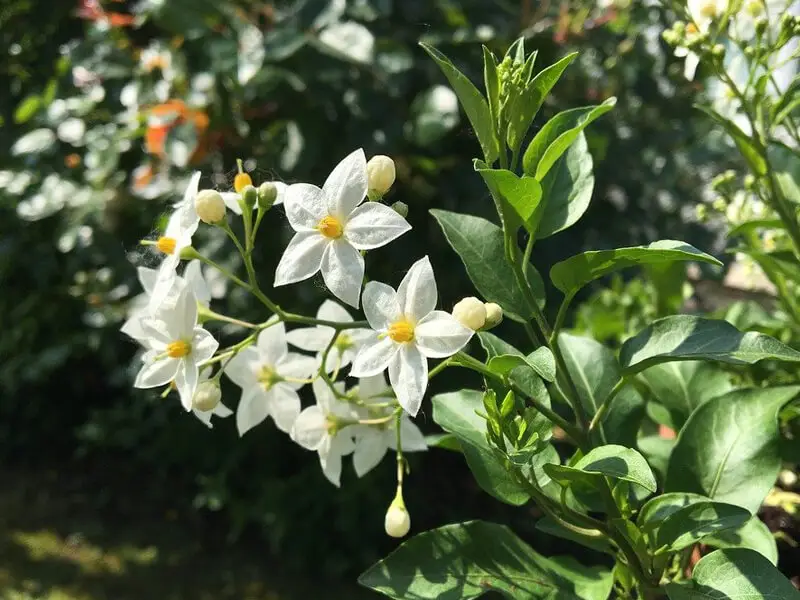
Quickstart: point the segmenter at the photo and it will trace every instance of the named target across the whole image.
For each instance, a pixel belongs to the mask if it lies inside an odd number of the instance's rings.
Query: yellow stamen
[[[161,236],[157,241],[156,246],[158,250],[165,254],[173,254],[175,251],[177,242],[174,238]]]
[[[317,229],[326,237],[332,239],[336,239],[342,236],[343,232],[343,227],[340,221],[336,218],[332,216],[326,216],[318,222]]]
[[[694,34],[698,33],[698,29],[694,23],[688,23],[686,27],[686,32],[690,34]]]
[[[166,350],[167,355],[171,358],[182,358],[188,355],[191,351],[191,345],[187,342],[183,340],[177,340],[168,344]]]
[[[414,327],[409,321],[399,321],[392,324],[388,329],[388,336],[394,341],[400,343],[404,343],[412,341],[414,337]]]
[[[234,177],[234,189],[237,193],[241,193],[243,188],[248,185],[252,185],[252,180],[250,176],[243,170],[243,165],[241,159],[237,159],[238,174]]]

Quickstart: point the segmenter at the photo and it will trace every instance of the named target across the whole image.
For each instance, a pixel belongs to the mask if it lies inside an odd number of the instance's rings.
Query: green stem
[[[452,364],[449,358],[444,360],[438,364],[429,371],[428,377],[429,381],[431,379],[448,367],[452,365]]]
[[[569,307],[574,297],[575,292],[571,292],[566,295],[559,308],[554,327],[550,337],[550,345],[552,346],[557,344],[558,339],[558,335],[563,327]]]
[[[624,377],[617,382],[598,408],[589,426],[588,431],[589,435],[591,436],[595,429],[599,427],[600,436],[604,444],[606,443],[604,429],[599,425],[610,408],[614,399],[627,382]]]

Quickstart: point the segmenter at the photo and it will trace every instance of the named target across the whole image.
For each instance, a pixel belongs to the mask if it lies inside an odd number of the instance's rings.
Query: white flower
[[[786,0],[744,0],[741,6],[731,20],[729,32],[733,38],[739,41],[748,41],[755,37],[755,23],[762,18],[768,20],[770,28],[777,29],[780,23],[780,17],[789,7],[790,2]]]
[[[383,246],[409,230],[411,226],[391,208],[376,202],[362,203],[367,192],[367,174],[365,154],[359,149],[349,155],[336,166],[321,188],[303,183],[290,185],[285,192],[284,207],[291,226],[297,232],[289,244],[277,267],[274,285],[281,286],[307,279],[320,270],[326,285],[333,294],[348,304],[357,307],[364,274],[364,260],[359,250],[370,250]]]
[[[198,190],[200,175],[199,171],[194,173],[186,190],[182,201],[175,205],[175,209],[170,218],[163,236],[158,239],[156,243],[157,249],[166,255],[159,268],[157,277],[150,299],[150,308],[155,309],[167,297],[175,275],[175,271],[180,261],[180,251],[191,245],[192,237],[199,225],[199,217],[195,211],[194,200]]]
[[[141,341],[148,349],[142,357],[144,363],[134,383],[135,387],[144,389],[162,386],[174,381],[183,406],[188,412],[192,407],[192,400],[199,381],[198,367],[211,358],[218,347],[218,342],[202,327],[197,326],[197,300],[188,285],[177,285],[170,293],[153,316],[142,319],[141,326],[148,337]]]
[[[359,329],[350,329],[338,333],[331,327],[323,325],[317,325],[313,327],[300,328],[287,332],[287,339],[288,343],[303,350],[316,352],[318,364],[321,364],[322,354],[334,336],[338,336],[328,356],[325,367],[327,374],[350,364],[355,357],[360,344],[369,334],[367,330]],[[322,303],[316,315],[316,319],[344,323],[349,323],[353,321],[352,316],[339,304],[331,300],[327,300]]]
[[[687,8],[690,16],[698,28],[700,32],[707,32],[712,22],[722,16],[728,8],[728,0],[687,0]]]
[[[200,380],[198,385],[198,389],[195,396],[192,409],[193,414],[203,423],[210,428],[214,427],[211,422],[213,416],[221,418],[226,418],[233,414],[233,411],[223,404],[219,399],[211,410],[201,410],[198,408],[197,395],[202,390],[204,382],[207,382],[210,375],[210,370],[205,370],[200,375]]]
[[[240,351],[230,362],[225,369],[225,373],[234,383],[242,388],[242,395],[237,410],[236,418],[238,431],[242,435],[271,415],[279,429],[289,433],[300,411],[301,403],[297,392],[304,384],[301,380],[309,377],[315,371],[316,361],[312,357],[288,352],[284,323],[280,322],[269,326],[260,333],[255,347],[251,346]]]
[[[675,57],[685,57],[684,70],[684,77],[691,82],[694,79],[700,59],[699,55],[685,47],[676,47],[674,53]]]
[[[397,451],[397,438],[396,419],[393,418],[383,425],[359,425],[354,428],[356,443],[353,459],[355,471],[360,478],[379,464],[389,449]],[[383,405],[395,395],[387,384],[383,373],[374,376],[360,379],[358,388],[347,393],[355,392],[360,400],[366,404],[361,411],[364,419],[378,419],[391,415],[394,411],[393,407]],[[428,447],[423,435],[419,429],[410,419],[407,413],[402,413],[400,423],[400,433],[403,452],[426,451]],[[370,407],[370,404],[381,406]]]
[[[354,361],[350,375],[356,377],[368,377],[389,369],[389,379],[401,406],[413,416],[417,414],[427,386],[428,376],[427,358],[442,358],[451,356],[465,346],[474,332],[464,326],[448,313],[435,310],[437,299],[436,281],[429,260],[427,256],[414,263],[403,279],[397,291],[384,283],[370,282],[365,286],[363,302],[365,314],[374,332],[364,343]]]
[[[318,453],[323,472],[330,482],[339,487],[340,483],[343,456],[353,452],[355,446],[353,440],[351,423],[359,418],[352,406],[338,399],[324,381],[318,377],[312,385],[316,400],[316,404],[303,410],[295,422],[291,432],[292,439],[303,447]],[[335,384],[337,390],[340,394],[344,384]]]
[[[238,215],[242,215],[242,209],[239,203],[241,196],[238,192],[233,191],[231,192],[222,192],[220,193],[228,209]],[[277,196],[272,206],[283,204],[286,190],[288,186],[284,183],[278,181],[274,181],[273,184],[277,190]]]

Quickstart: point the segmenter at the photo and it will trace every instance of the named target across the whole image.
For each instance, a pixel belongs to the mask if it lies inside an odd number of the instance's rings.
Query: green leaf
[[[492,52],[485,46],[483,46],[484,70],[484,80],[487,96],[492,128],[496,131],[500,106],[499,105],[499,93],[500,85],[497,70],[497,63],[496,58]]]
[[[711,360],[733,364],[752,364],[764,359],[773,359],[794,362],[800,361],[800,353],[769,336],[755,332],[742,333],[728,322],[686,315],[676,315],[659,319],[623,344],[620,351],[620,362],[625,373],[635,373],[658,363],[679,360]]]
[[[496,356],[506,354],[518,356],[524,356],[522,352],[507,342],[490,332],[478,332],[477,335],[482,346],[487,354],[487,361]]]
[[[551,382],[555,380],[556,371],[555,360],[553,355],[549,348],[542,346],[527,356],[521,356],[517,354],[503,354],[490,358],[487,365],[490,370],[498,375],[505,376],[518,367],[528,368],[544,379]]]
[[[600,425],[605,433],[605,439],[608,443],[612,443],[630,447],[636,447],[638,431],[645,414],[645,402],[641,395],[633,385],[626,385],[617,393]]]
[[[560,78],[564,71],[579,53],[572,53],[538,73],[528,84],[523,92],[516,98],[509,108],[507,137],[508,147],[512,149],[519,148],[532,122],[554,85]]]
[[[800,392],[800,386],[779,387],[737,390],[711,400],[702,405],[691,415],[680,433],[670,459],[665,486],[667,492],[682,491],[700,493],[711,499],[738,505],[747,509],[752,513],[756,512],[777,478],[781,464],[777,412]]]
[[[14,113],[14,121],[18,124],[22,124],[26,122],[36,114],[42,106],[42,100],[40,96],[36,95],[29,95],[20,102]]]
[[[659,477],[662,481],[665,479],[668,466],[668,462],[675,444],[675,440],[664,438],[658,435],[646,435],[638,438],[636,446],[647,459],[652,468],[658,473]]]
[[[728,234],[730,238],[737,235],[746,235],[758,229],[784,229],[782,221],[778,219],[757,219],[742,223],[731,229]]]
[[[669,551],[676,552],[696,543],[706,536],[730,529],[734,529],[743,526],[751,517],[750,512],[738,506],[725,503],[704,500],[679,509],[668,516],[658,528],[655,547],[660,548],[666,546]]]
[[[600,567],[587,568],[568,558],[558,559],[546,558],[537,553],[504,526],[478,521],[449,525],[425,532],[406,541],[386,558],[378,562],[359,577],[359,584],[395,599],[436,600],[452,599],[471,600],[494,590],[513,600],[605,600],[611,592],[612,580],[610,572]]]
[[[535,237],[542,239],[566,229],[578,221],[588,208],[591,200],[594,185],[593,162],[584,133],[581,133],[563,156],[558,159],[545,177],[541,180],[543,213]]]
[[[776,142],[772,142],[768,149],[768,154],[775,179],[781,192],[785,198],[795,204],[800,204],[800,158],[789,148],[783,144]]]
[[[656,482],[651,470],[643,456],[636,451],[632,449],[617,445],[609,444],[593,449],[572,466],[560,465],[545,465],[544,469],[552,478],[563,486],[568,487],[573,481],[592,482],[602,481],[603,476],[636,484],[651,492],[656,492]]]
[[[790,251],[779,251],[770,253],[742,248],[741,252],[751,257],[754,261],[758,263],[767,275],[773,281],[778,281],[782,277],[792,281],[800,281],[800,266],[794,254]]]
[[[777,566],[778,560],[778,551],[775,538],[769,529],[757,516],[753,516],[741,527],[720,532],[702,539],[702,543],[716,548],[748,548],[759,553],[770,561],[773,565]]]
[[[461,445],[459,444],[458,439],[455,435],[448,433],[443,434],[433,434],[425,436],[425,440],[428,447],[435,447],[449,450],[461,453],[462,451]]]
[[[700,361],[682,361],[680,362],[669,362],[651,367],[642,372],[641,376],[658,402],[669,410],[673,429],[679,431],[688,417],[698,406],[711,399],[729,392],[732,388],[729,375],[715,365]]]
[[[420,42],[420,46],[433,58],[443,72],[459,99],[480,143],[486,162],[490,165],[498,158],[500,150],[499,143],[495,133],[488,104],[482,95],[464,74],[459,71],[445,55],[431,46]]]
[[[567,528],[561,525],[550,517],[546,516],[537,521],[535,527],[537,530],[552,536],[572,541],[579,544],[594,550],[612,555],[614,555],[614,551],[604,537],[595,537],[582,534]]]
[[[612,109],[616,103],[616,98],[610,98],[599,105],[577,108],[561,112],[547,122],[530,143],[523,157],[523,167],[526,174],[533,176],[540,181],[544,178],[555,162],[577,138],[584,128],[596,119]]]
[[[501,306],[504,312],[509,318],[522,322],[529,320],[534,314],[514,276],[512,267],[505,258],[503,233],[501,229],[489,221],[478,217],[435,209],[430,211],[440,225],[449,244],[462,259],[470,279],[479,293],[489,302],[495,302]],[[544,301],[544,285],[541,277],[532,265],[528,264],[526,268],[534,295]]]
[[[644,533],[648,533],[656,529],[671,515],[682,509],[697,503],[710,500],[706,497],[699,494],[680,492],[675,492],[671,493],[665,493],[651,499],[643,505],[637,517],[636,523]]]
[[[745,160],[751,169],[758,175],[764,176],[767,172],[767,164],[763,156],[760,154],[751,137],[746,134],[733,122],[714,111],[713,109],[697,105],[695,106],[702,111],[722,126],[731,137]]]
[[[502,169],[490,169],[476,168],[483,178],[494,197],[512,208],[528,232],[535,236],[542,213],[540,203],[542,196],[542,188],[538,181],[529,177],[518,178],[513,172]]]
[[[486,421],[475,412],[484,412],[481,392],[470,390],[441,394],[433,397],[433,420],[446,431],[455,435],[458,439],[468,464],[480,487],[498,499],[512,505],[522,505],[528,501],[529,495],[513,479],[486,439]]]
[[[611,250],[589,251],[571,257],[554,265],[550,273],[553,284],[560,290],[568,295],[574,294],[591,281],[625,268],[645,265],[678,261],[700,261],[718,265],[722,265],[718,260],[686,243],[672,240],[661,240],[645,246],[628,247]]]
[[[757,552],[747,549],[723,549],[712,552],[703,558],[695,565],[690,583],[667,583],[667,595],[672,600],[800,600],[800,592],[765,558]]]

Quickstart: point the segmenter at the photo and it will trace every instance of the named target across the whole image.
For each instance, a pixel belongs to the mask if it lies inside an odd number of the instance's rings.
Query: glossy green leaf
[[[783,144],[774,141],[769,147],[768,154],[776,182],[780,191],[785,199],[795,204],[800,204],[800,157],[788,147]]]
[[[491,192],[496,198],[500,198],[504,203],[512,208],[527,231],[534,235],[542,215],[541,205],[542,189],[538,181],[529,177],[518,177],[513,172],[502,169],[485,169],[480,168],[475,169],[480,173]]]
[[[600,567],[586,568],[570,558],[546,558],[537,553],[504,526],[478,521],[443,526],[423,533],[406,541],[396,550],[373,566],[359,577],[360,584],[395,599],[436,600],[452,599],[471,600],[492,591],[501,593],[505,598],[521,600],[605,600],[611,592],[612,580],[610,572]]]
[[[23,124],[29,120],[39,111],[42,106],[42,98],[37,95],[29,95],[20,102],[14,113],[14,121],[18,124]]]
[[[691,415],[680,433],[670,459],[664,491],[673,492],[682,491],[700,493],[711,499],[738,505],[752,512],[756,512],[777,478],[781,464],[777,416],[779,411],[800,392],[800,386],[784,386],[780,387],[737,390],[711,400],[702,405]]]
[[[708,501],[708,497],[698,494],[681,492],[663,493],[651,499],[643,505],[637,517],[636,523],[643,532],[648,533],[656,529],[671,515],[682,509],[697,503]]]
[[[639,450],[647,459],[652,468],[657,472],[661,481],[665,480],[668,467],[668,462],[675,445],[675,440],[664,438],[658,435],[654,434],[652,435],[645,435],[638,438],[636,446]]]
[[[554,85],[560,78],[564,71],[575,58],[578,53],[571,53],[554,64],[542,70],[530,81],[523,92],[515,100],[509,108],[507,137],[508,147],[514,149],[520,146],[532,122]]]
[[[800,353],[769,336],[755,332],[742,333],[728,322],[687,315],[675,315],[658,320],[624,343],[620,351],[620,362],[625,373],[635,373],[659,363],[680,360],[711,360],[733,364],[752,364],[764,359],[772,359],[793,362],[800,362]]]
[[[773,565],[777,566],[778,560],[778,550],[774,535],[769,529],[757,516],[753,516],[741,527],[720,532],[702,539],[702,543],[716,548],[748,548],[757,552],[769,560]]]
[[[653,264],[680,261],[700,261],[718,265],[722,265],[718,260],[686,243],[672,240],[661,240],[645,246],[628,247],[611,250],[589,251],[571,257],[554,265],[550,273],[553,284],[565,294],[574,294],[591,281],[625,268]]]
[[[638,390],[632,385],[625,385],[616,395],[600,424],[604,432],[606,442],[617,444],[633,448],[637,446],[637,437],[641,423],[645,415],[645,402]]]
[[[556,373],[555,359],[549,348],[542,346],[527,356],[523,356],[516,354],[503,354],[490,358],[487,364],[488,368],[493,372],[505,377],[513,370],[519,367],[523,367],[533,370],[537,375],[550,382],[554,381]]]
[[[765,558],[760,554],[750,549],[721,549],[713,552],[705,556],[695,565],[690,583],[671,583],[667,585],[667,594],[671,600],[800,600],[800,592]]]
[[[708,107],[696,106],[698,108],[709,116],[715,121],[720,124],[731,137],[745,160],[753,171],[759,175],[765,175],[767,172],[767,164],[764,158],[759,152],[750,136],[746,134],[734,123]]]
[[[711,399],[729,392],[732,388],[729,375],[715,365],[700,361],[680,361],[655,365],[643,371],[641,376],[657,401],[669,411],[672,428],[679,430],[688,417],[698,406]]]
[[[484,413],[482,392],[470,390],[441,394],[433,397],[433,420],[444,429],[457,437],[468,464],[480,487],[501,501],[514,505],[521,505],[528,501],[529,495],[513,479],[486,439],[486,421],[475,412]]]
[[[536,234],[537,239],[542,239],[566,229],[578,221],[588,208],[591,200],[594,185],[593,162],[584,133],[581,133],[567,150],[556,162],[541,182],[542,192],[542,216]]]
[[[579,460],[573,466],[559,465],[547,465],[543,468],[553,479],[564,486],[568,486],[575,481],[602,481],[603,476],[636,484],[654,493],[656,489],[656,482],[651,470],[643,456],[636,451],[619,445],[610,444],[595,448]]]
[[[515,279],[512,268],[505,258],[503,233],[501,229],[492,223],[479,217],[439,210],[430,210],[432,214],[440,225],[449,244],[462,259],[470,279],[484,299],[489,302],[495,302],[501,306],[506,316],[517,321],[526,321],[532,316],[533,312]],[[541,277],[532,265],[527,264],[528,275],[535,297],[544,300],[544,285]]]
[[[489,108],[487,102],[479,91],[465,75],[459,71],[445,55],[431,46],[424,43],[419,44],[437,63],[455,92],[475,132],[482,149],[486,162],[490,165],[498,158],[500,150],[499,143],[494,131]]]
[[[750,512],[739,506],[725,503],[703,500],[681,508],[668,516],[658,528],[655,546],[657,548],[667,547],[669,551],[675,552],[699,542],[702,538],[727,530],[742,527],[751,517]]]
[[[610,98],[599,105],[572,109],[559,113],[545,124],[530,143],[523,157],[523,166],[524,172],[540,181],[544,178],[556,161],[577,138],[584,128],[596,119],[612,109],[616,103],[616,98]]]
[[[463,452],[457,437],[449,432],[444,434],[433,434],[425,436],[426,443],[429,447],[433,447],[445,449],[457,452]]]

